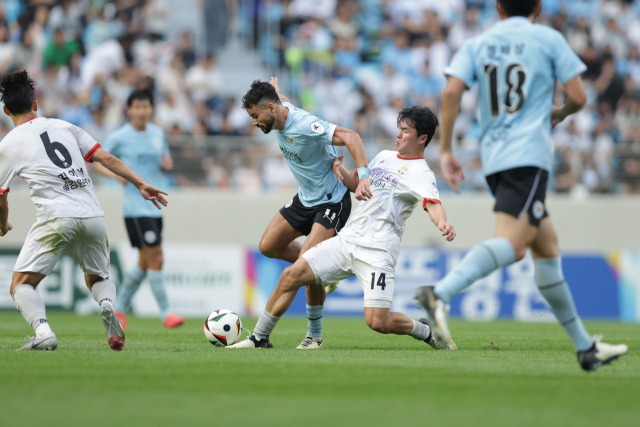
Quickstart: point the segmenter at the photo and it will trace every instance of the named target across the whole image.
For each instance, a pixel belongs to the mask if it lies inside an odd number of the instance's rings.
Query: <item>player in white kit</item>
[[[447,221],[446,213],[441,204],[435,178],[424,159],[424,150],[434,135],[438,122],[437,117],[426,107],[412,107],[401,110],[398,119],[399,130],[396,143],[396,151],[383,151],[370,162],[370,172],[372,199],[359,202],[349,221],[338,235],[319,244],[303,254],[292,266],[285,269],[276,288],[271,295],[251,337],[228,348],[272,348],[269,337],[277,322],[291,304],[299,288],[316,283],[333,283],[357,275],[364,292],[364,309],[366,322],[371,329],[384,334],[409,335],[426,343],[437,349],[457,349],[453,341],[437,341],[425,319],[415,321],[398,312],[390,312],[394,290],[394,273],[406,220],[418,204],[427,211],[432,221],[440,229],[447,242],[455,239],[455,231]],[[359,180],[356,173],[347,171],[341,164],[341,158],[335,161],[336,173],[350,191],[354,192]]]
[[[13,228],[8,221],[8,200],[9,186],[14,176],[19,176],[27,182],[37,213],[37,220],[30,230],[15,265],[10,291],[17,308],[29,324],[34,328],[36,336],[27,338],[29,343],[17,350],[56,350],[57,340],[48,323],[43,302],[35,288],[53,269],[62,253],[72,256],[80,265],[85,275],[85,281],[100,309],[109,345],[113,350],[121,351],[125,343],[124,333],[115,314],[116,287],[109,279],[110,256],[103,211],[94,192],[85,162],[97,161],[114,173],[135,185],[143,197],[160,208],[159,203],[166,206],[165,193],[148,184],[120,160],[101,149],[100,145],[83,130],[64,121],[37,117],[37,103],[35,99],[34,84],[26,71],[5,74],[0,85],[0,99],[4,104],[4,112],[11,117],[16,127],[0,142],[0,237]]]

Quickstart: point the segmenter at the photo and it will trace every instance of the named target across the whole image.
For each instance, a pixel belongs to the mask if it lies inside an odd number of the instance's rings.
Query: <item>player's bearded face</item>
[[[269,111],[264,111],[262,115],[260,116],[262,116],[256,125],[258,127],[266,134],[270,133],[272,129],[275,122],[275,117],[268,112]]]

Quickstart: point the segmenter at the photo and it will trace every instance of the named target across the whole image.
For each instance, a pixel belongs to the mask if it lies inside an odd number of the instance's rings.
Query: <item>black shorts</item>
[[[286,206],[280,209],[280,213],[292,227],[306,236],[310,233],[314,223],[319,223],[327,229],[335,229],[337,234],[342,228],[349,218],[351,208],[351,197],[349,191],[347,191],[341,201],[337,203],[326,203],[311,207],[306,207],[301,203],[297,194]]]
[[[503,212],[518,218],[528,211],[530,224],[539,228],[540,221],[548,215],[545,205],[545,201],[548,176],[548,171],[535,167],[520,167],[499,172],[486,177],[487,182],[496,200],[494,212]]]
[[[145,246],[156,246],[160,245],[162,240],[161,236],[162,232],[163,222],[162,218],[146,217],[133,217],[131,218],[125,218],[125,222],[130,241],[132,246],[141,249]]]

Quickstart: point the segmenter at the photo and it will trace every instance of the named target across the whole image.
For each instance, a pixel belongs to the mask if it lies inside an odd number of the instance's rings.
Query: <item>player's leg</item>
[[[546,215],[544,203],[548,173],[540,168],[525,167],[513,169],[488,176],[487,180],[496,198],[496,237],[485,241],[473,247],[465,256],[458,265],[433,287],[429,286],[422,287],[417,290],[416,297],[427,313],[427,317],[435,333],[441,341],[448,341],[450,335],[446,320],[451,299],[478,280],[499,269],[523,258],[529,245],[536,235],[540,220]]]
[[[547,217],[541,221],[539,231],[530,246],[534,259],[536,282],[540,291],[558,320],[571,340],[578,354],[578,360],[585,371],[593,370],[616,359],[628,351],[627,345],[611,345],[594,340],[587,332],[577,312],[571,292],[563,274],[557,235],[551,219]]]
[[[131,300],[139,288],[140,285],[147,275],[147,267],[145,261],[139,252],[139,262],[124,274],[124,279],[118,293],[118,297],[115,308],[118,317],[124,329],[128,329],[127,318],[125,313],[129,310],[130,306]],[[126,229],[132,246],[136,248],[140,251],[144,245],[144,234],[140,222],[141,218],[125,218]]]
[[[315,282],[315,276],[306,259],[301,257],[292,266],[288,267],[284,270],[276,287],[270,296],[264,311],[260,316],[252,335],[248,339],[227,348],[272,348],[269,337],[280,319],[292,303],[299,288]]]
[[[94,299],[98,304],[109,345],[114,351],[120,351],[124,347],[125,339],[124,332],[116,315],[115,308],[117,301],[115,284],[109,280],[110,252],[105,223],[103,216],[94,218],[72,219],[77,224],[75,237],[70,241],[65,249],[65,253],[73,258],[80,266],[85,274],[85,283],[91,292]]]
[[[296,348],[303,349],[316,349],[322,347],[323,304],[326,298],[326,293],[323,284],[313,283],[305,287],[306,299],[306,309],[308,321],[308,330],[305,340]],[[328,229],[323,225],[319,223],[314,223],[311,230],[300,251],[301,255],[318,244],[335,236],[335,229],[332,228]]]
[[[259,249],[262,254],[270,258],[281,259],[293,263],[298,259],[302,245],[298,242],[294,240],[304,234],[295,229],[279,211],[272,219],[264,232],[259,244]]]
[[[15,303],[16,307],[23,317],[35,331],[35,337],[28,337],[29,343],[17,350],[55,350],[57,347],[57,338],[51,329],[46,315],[45,306],[40,296],[35,290],[39,283],[46,277],[44,274],[31,272],[14,272],[10,289],[10,293]]]
[[[53,269],[74,233],[73,220],[66,219],[56,219],[35,223],[30,230],[15,265],[10,292],[18,310],[34,330],[36,337],[28,338],[29,342],[18,350],[55,350],[57,346],[57,338],[51,329],[46,315],[45,306],[40,296],[35,290],[38,285]]]

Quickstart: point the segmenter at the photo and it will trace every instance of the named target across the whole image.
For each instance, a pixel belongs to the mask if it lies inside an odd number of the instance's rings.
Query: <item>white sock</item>
[[[116,286],[110,280],[104,279],[95,283],[92,287],[92,294],[95,301],[100,305],[106,301],[111,303],[111,305],[115,307],[116,301]]]
[[[45,306],[41,298],[32,286],[23,284],[16,287],[12,295],[16,307],[25,319],[35,331],[38,337],[45,335],[49,332],[51,332],[45,312]],[[46,325],[46,327],[42,328],[40,327]]]
[[[409,335],[414,338],[420,340],[424,341],[429,337],[430,333],[430,327],[427,325],[412,319],[414,325],[412,331]]]

